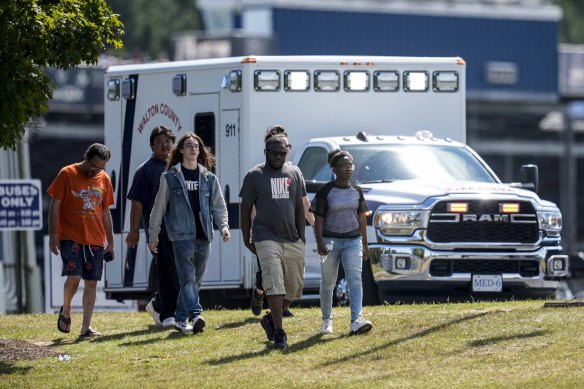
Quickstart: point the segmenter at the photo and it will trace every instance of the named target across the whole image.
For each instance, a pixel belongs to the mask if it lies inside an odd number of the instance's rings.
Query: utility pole
[[[563,224],[562,235],[567,255],[572,256],[576,255],[575,251],[576,235],[576,194],[577,170],[576,159],[574,153],[574,120],[584,120],[584,101],[572,101],[567,104],[565,113],[563,141],[565,153],[564,158],[564,165],[562,181],[565,189],[563,197]]]

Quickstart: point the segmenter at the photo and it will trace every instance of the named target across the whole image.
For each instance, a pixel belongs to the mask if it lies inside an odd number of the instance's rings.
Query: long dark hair
[[[201,164],[209,170],[213,168],[215,162],[215,158],[211,150],[205,145],[203,141],[199,136],[192,132],[187,132],[181,137],[176,145],[172,150],[166,166],[167,170],[178,163],[182,163],[183,159],[183,155],[180,151],[184,146],[185,141],[189,138],[193,138],[198,142],[199,146],[199,154],[197,160],[197,162]]]

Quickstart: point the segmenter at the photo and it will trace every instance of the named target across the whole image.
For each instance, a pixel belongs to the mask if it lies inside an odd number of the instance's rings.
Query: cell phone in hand
[[[104,253],[104,260],[107,262],[113,261],[114,260],[114,256],[112,252],[110,251],[108,251]]]

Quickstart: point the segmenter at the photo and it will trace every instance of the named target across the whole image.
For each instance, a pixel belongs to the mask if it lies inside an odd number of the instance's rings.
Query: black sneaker
[[[287,336],[284,330],[276,330],[274,334],[274,349],[285,350],[287,346]]]
[[[272,316],[271,317],[271,313],[267,312],[262,318],[260,322],[260,323],[264,330],[269,341],[273,341],[274,339],[274,335],[275,329]]]
[[[205,319],[203,316],[199,315],[194,317],[193,318],[193,334],[198,334],[199,332],[203,332],[203,328],[205,328]]]
[[[196,316],[192,319],[192,332],[196,334],[204,331],[205,324],[205,319],[200,315]]]
[[[287,308],[282,312],[282,316],[285,317],[294,317],[294,314]]]
[[[256,316],[260,315],[263,307],[264,299],[264,294],[260,295],[259,296],[256,292],[257,288],[254,288],[252,292],[251,303],[251,309],[252,313]]]

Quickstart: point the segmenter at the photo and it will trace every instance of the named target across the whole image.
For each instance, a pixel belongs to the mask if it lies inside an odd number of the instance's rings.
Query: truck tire
[[[363,294],[363,306],[372,306],[381,304],[377,285],[374,279],[371,267],[367,260],[363,264],[362,274]],[[337,281],[333,295],[333,306],[349,306],[350,304],[348,289],[348,284],[345,277],[344,270],[341,263],[339,270]]]
[[[363,306],[368,306],[379,305],[380,303],[378,288],[374,278],[371,266],[370,261],[364,261],[363,264],[362,276],[363,290]]]

